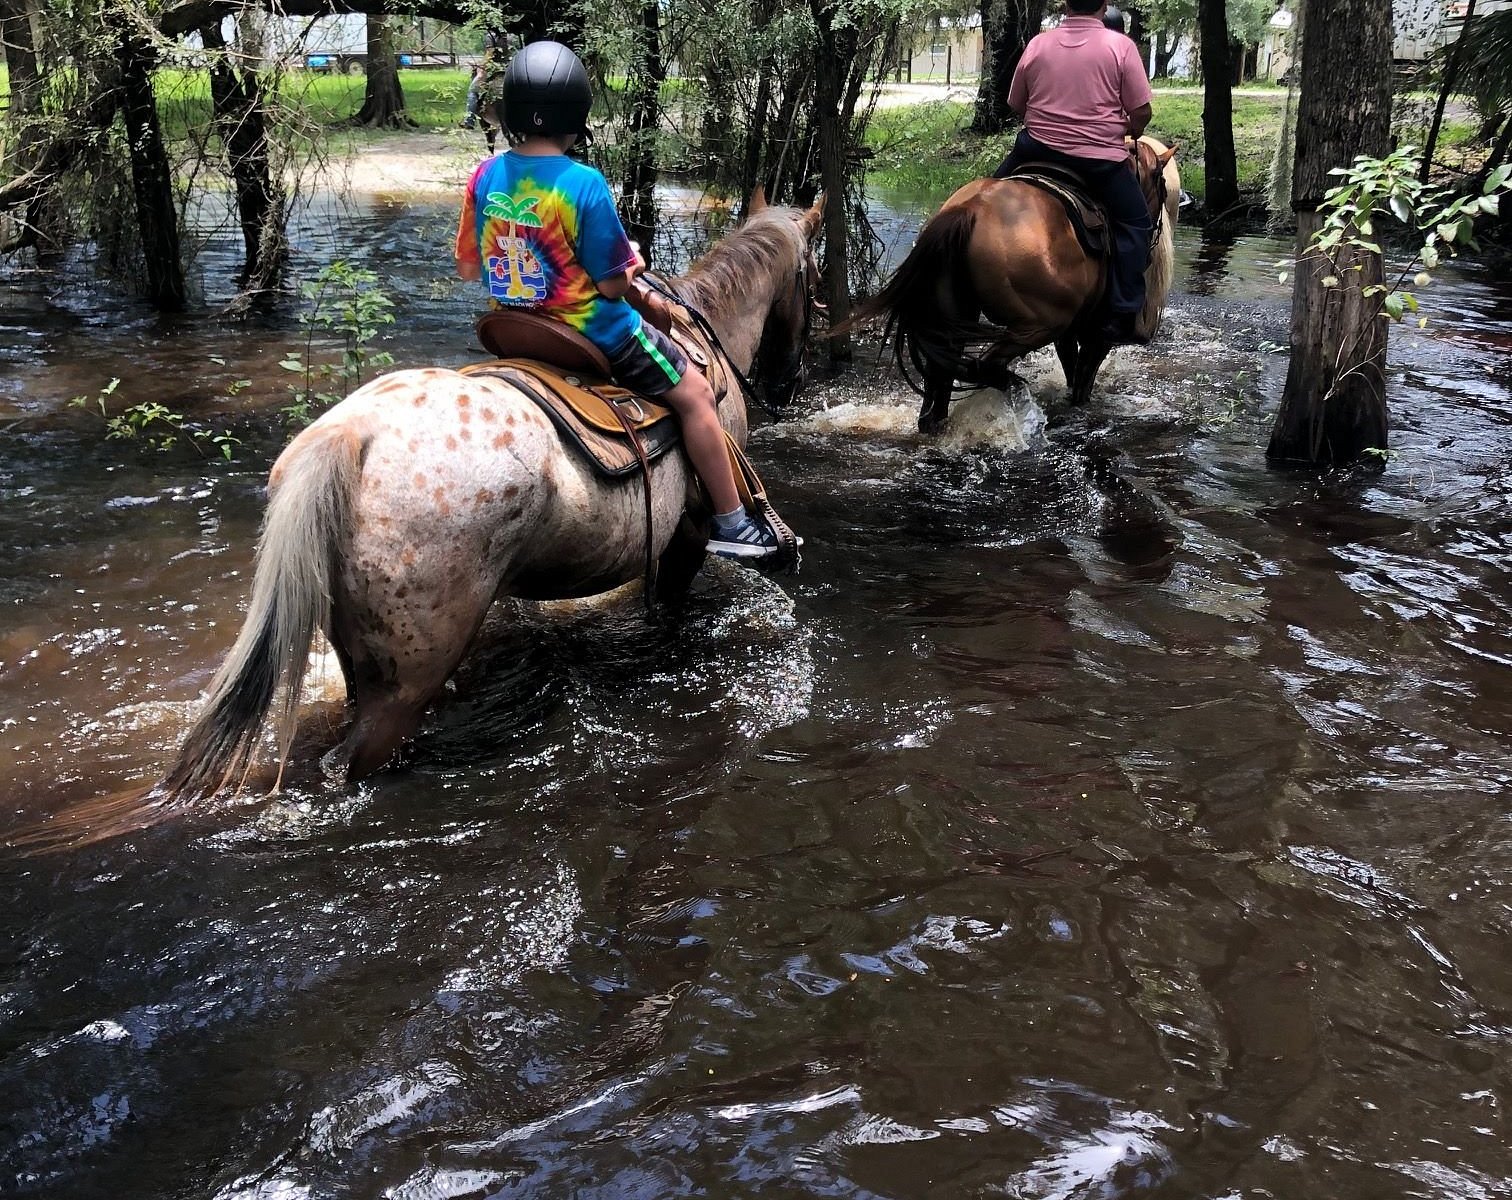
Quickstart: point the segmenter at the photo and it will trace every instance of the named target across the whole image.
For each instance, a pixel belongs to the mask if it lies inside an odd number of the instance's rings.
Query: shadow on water
[[[1512,1173],[1504,1125],[1512,1002],[1507,821],[1509,480],[1505,286],[1465,273],[1438,285],[1439,321],[1393,338],[1394,457],[1381,473],[1321,477],[1267,469],[1260,455],[1285,366],[1286,295],[1268,266],[1285,248],[1261,238],[1212,247],[1182,233],[1177,297],[1156,347],[1115,353],[1089,407],[1068,413],[1052,357],[1031,356],[1023,393],[967,397],[941,440],[918,438],[915,398],[864,350],[857,370],[813,386],[798,413],[757,428],[752,448],[783,512],[807,538],[803,574],[780,579],[717,563],[675,623],[648,628],[633,589],[596,603],[501,607],[401,768],[353,789],[326,782],[317,762],[340,717],[337,671],[322,659],[286,792],[216,806],[108,842],[0,867],[0,1191],[36,1196],[201,1195],[226,1199],[578,1195],[1113,1196],[1499,1196]],[[0,401],[0,715],[8,831],[72,801],[155,779],[241,620],[267,465],[278,449],[290,326],[157,321],[120,299],[7,280]],[[387,202],[352,211],[301,249],[310,262],[335,247],[393,279],[401,318],[386,346],[401,365],[467,360],[470,295],[444,277],[449,212]],[[228,467],[108,443],[70,399],[115,377],[130,400],[156,396],[239,429],[244,454]],[[203,259],[212,291],[231,259],[213,243]],[[879,212],[903,243],[917,214]]]

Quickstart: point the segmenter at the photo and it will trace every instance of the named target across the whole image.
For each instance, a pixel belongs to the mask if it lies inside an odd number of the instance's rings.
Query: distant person
[[[1106,0],[1067,0],[1068,14],[1058,27],[1034,36],[1019,59],[1006,102],[1026,122],[1012,150],[994,174],[999,179],[1034,161],[1057,164],[1077,171],[1094,199],[1105,207],[1113,227],[1113,260],[1109,266],[1107,339],[1113,343],[1142,343],[1134,323],[1145,302],[1145,273],[1149,260],[1153,224],[1137,178],[1129,141],[1142,135],[1152,116],[1150,87],[1134,41],[1104,24],[1108,10]]]
[[[569,158],[566,153],[586,132],[592,97],[587,70],[568,47],[548,40],[528,44],[511,59],[503,78],[503,100],[495,112],[506,128],[510,149],[479,164],[467,186],[455,248],[458,271],[462,278],[483,281],[495,306],[527,308],[568,324],[604,352],[618,384],[667,404],[678,416],[688,457],[716,509],[709,551],[732,557],[762,558],[779,552],[778,539],[764,520],[747,512],[740,499],[710,383],[671,339],[641,317],[640,307],[656,307],[640,295],[637,279],[646,264],[623,228],[606,180],[597,170]]]
[[[465,116],[461,123],[462,128],[470,130],[475,128],[480,117],[479,108],[484,90],[485,78],[485,66],[480,62],[474,66],[466,97],[466,105]]]

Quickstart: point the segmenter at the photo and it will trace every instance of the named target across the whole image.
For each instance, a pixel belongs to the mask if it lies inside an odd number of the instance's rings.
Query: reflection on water
[[[714,565],[677,622],[649,630],[633,591],[578,605],[501,606],[400,770],[347,790],[322,779],[315,757],[339,717],[334,671],[316,677],[299,762],[282,797],[219,803],[129,838],[0,868],[1,1191],[33,1196],[419,1197],[841,1195],[1489,1197],[1507,1194],[1512,833],[1507,822],[1512,538],[1505,287],[1465,274],[1436,283],[1436,324],[1393,338],[1394,461],[1376,477],[1271,472],[1259,457],[1284,367],[1286,297],[1270,266],[1286,247],[1260,238],[1211,247],[1182,233],[1180,291],[1158,346],[1114,353],[1089,411],[1066,414],[1053,356],[1030,356],[1021,391],[963,400],[945,439],[918,438],[915,399],[865,346],[857,370],[812,387],[798,414],[756,430],[754,456],[808,547],[797,579]],[[0,353],[0,716],[8,829],[159,771],[241,619],[266,467],[278,449],[290,326],[170,319],[34,277],[7,281]],[[392,278],[402,317],[387,346],[402,366],[467,359],[470,294],[447,278],[448,211],[389,203],[312,220],[299,237],[306,264],[340,250]],[[103,442],[98,423],[66,402],[118,376],[129,399],[160,398],[237,429],[246,444],[230,467]],[[203,258],[208,290],[224,285],[233,253],[213,242]],[[906,247],[911,216],[884,212]]]

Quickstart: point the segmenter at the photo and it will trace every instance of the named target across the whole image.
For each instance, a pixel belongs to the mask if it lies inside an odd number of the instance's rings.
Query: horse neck
[[[689,273],[675,281],[678,292],[703,313],[715,331],[727,355],[741,372],[749,372],[760,344],[766,320],[775,300],[779,272],[770,260],[754,255],[738,242],[742,234],[738,231],[700,258]]]

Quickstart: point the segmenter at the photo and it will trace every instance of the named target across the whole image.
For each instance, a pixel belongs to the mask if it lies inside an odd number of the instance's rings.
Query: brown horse
[[[1098,316],[1107,270],[1104,258],[1084,252],[1061,200],[1041,188],[1015,178],[975,180],[958,189],[924,227],[910,253],[876,297],[860,307],[842,329],[885,316],[900,367],[924,398],[919,417],[920,432],[935,433],[944,425],[957,379],[970,385],[1004,387],[1011,379],[1010,363],[1024,354],[1053,343],[1063,365],[1073,404],[1085,402],[1110,345],[1100,332]],[[1137,170],[1156,228],[1147,274],[1147,300],[1136,325],[1147,338],[1157,329],[1172,279],[1173,235],[1181,191],[1174,150],[1147,136],[1137,142]],[[916,384],[908,370],[910,362],[922,378]]]
[[[349,732],[327,761],[355,780],[380,769],[411,734],[468,649],[494,599],[509,596],[543,600],[597,595],[641,576],[648,536],[640,481],[607,482],[561,441],[552,423],[528,397],[501,379],[432,368],[389,373],[358,389],[296,437],[275,463],[247,619],[160,790],[164,802],[204,795],[240,781],[253,762],[266,718],[280,692],[280,768],[293,737],[295,712],[314,634],[323,628],[342,667],[351,715]],[[743,373],[756,365],[775,393],[795,388],[808,322],[813,247],[822,209],[754,208],[749,220],[700,259],[675,287],[707,318],[732,363]],[[683,517],[690,471],[681,454],[668,454],[651,466],[652,550],[663,562],[662,579],[688,584],[702,559],[704,539]],[[721,406],[721,422],[738,443],[746,440],[747,420],[743,397],[734,389]]]

